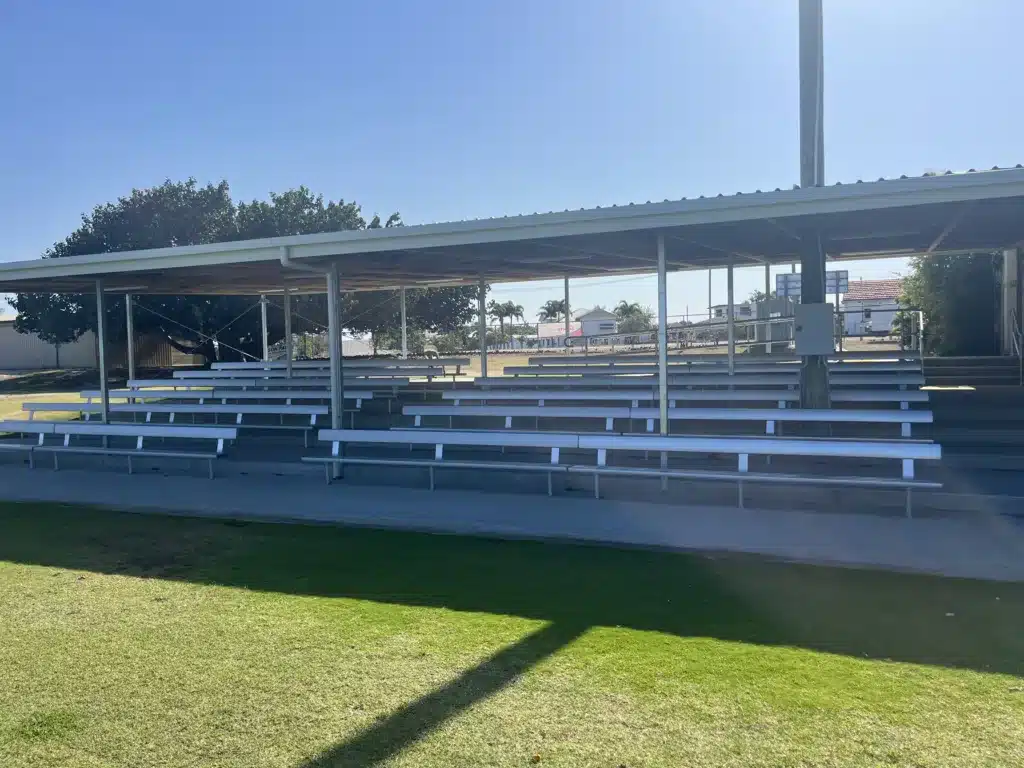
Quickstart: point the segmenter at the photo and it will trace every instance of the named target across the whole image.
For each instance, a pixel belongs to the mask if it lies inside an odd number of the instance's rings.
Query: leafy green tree
[[[61,258],[66,256],[402,225],[398,213],[392,214],[382,226],[379,215],[366,222],[356,202],[328,201],[304,187],[271,194],[269,200],[234,204],[227,182],[202,186],[191,178],[184,182],[167,181],[151,189],[135,190],[115,202],[97,206],[69,236],[46,251],[43,258]],[[204,355],[208,359],[236,359],[246,354],[259,357],[262,346],[260,315],[255,296],[145,296],[138,298],[135,316],[136,333],[162,336],[181,352]],[[96,325],[95,299],[89,295],[19,294],[11,302],[18,313],[16,328],[21,333],[32,333],[53,344],[71,343]],[[475,287],[411,291],[410,318],[422,330],[454,329],[472,317]],[[399,326],[397,294],[393,291],[352,294],[343,306],[343,318],[357,316],[346,328],[378,334]],[[321,330],[326,324],[326,301],[323,295],[292,297],[294,333]],[[109,340],[124,340],[124,297],[107,296]],[[284,317],[279,308],[268,311],[268,328],[271,344],[284,337]],[[387,300],[391,303],[376,313],[366,310]]]
[[[983,355],[998,354],[997,341],[994,330],[999,303],[996,264],[991,253],[963,255],[928,254],[911,258],[911,274],[904,281],[900,304],[907,309],[923,311],[925,319],[924,345],[926,353],[938,355]]]
[[[614,310],[617,319],[618,333],[637,333],[651,330],[653,326],[654,313],[650,307],[643,306],[636,302],[629,302],[625,300],[621,300]]]

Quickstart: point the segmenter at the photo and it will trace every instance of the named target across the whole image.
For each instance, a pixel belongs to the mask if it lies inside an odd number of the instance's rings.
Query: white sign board
[[[799,299],[801,295],[801,273],[781,273],[776,276],[776,296],[781,297]],[[848,270],[826,271],[826,295],[843,294],[848,293]]]

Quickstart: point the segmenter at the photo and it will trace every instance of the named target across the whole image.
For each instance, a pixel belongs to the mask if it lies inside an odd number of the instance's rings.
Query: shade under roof
[[[810,188],[447,223],[343,232],[16,262],[0,265],[0,292],[49,292],[82,293],[94,290],[96,278],[104,278],[108,290],[141,294],[251,294],[279,292],[285,285],[297,291],[323,292],[325,285],[323,274],[333,260],[339,264],[344,290],[359,290],[474,283],[482,278],[491,283],[650,272],[656,269],[658,235],[665,237],[667,265],[671,271],[763,264],[784,264],[799,260],[800,234],[815,229],[821,234],[830,260],[874,258],[926,252],[960,252],[1004,249],[1024,245],[1024,168],[1015,168]]]

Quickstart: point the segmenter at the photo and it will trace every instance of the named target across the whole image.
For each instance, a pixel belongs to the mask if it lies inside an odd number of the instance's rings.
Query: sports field
[[[1024,586],[784,564],[740,557],[708,557],[329,528],[235,523],[36,505],[0,506],[0,765],[23,766],[646,766],[1015,766],[1024,759]]]

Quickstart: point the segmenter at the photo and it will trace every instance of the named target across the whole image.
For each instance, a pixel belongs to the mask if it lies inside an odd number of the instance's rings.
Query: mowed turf
[[[1024,587],[1015,585],[791,565],[749,558],[697,556],[318,527],[230,523],[39,505],[0,505],[0,766],[612,766],[1014,766],[1024,764]]]

